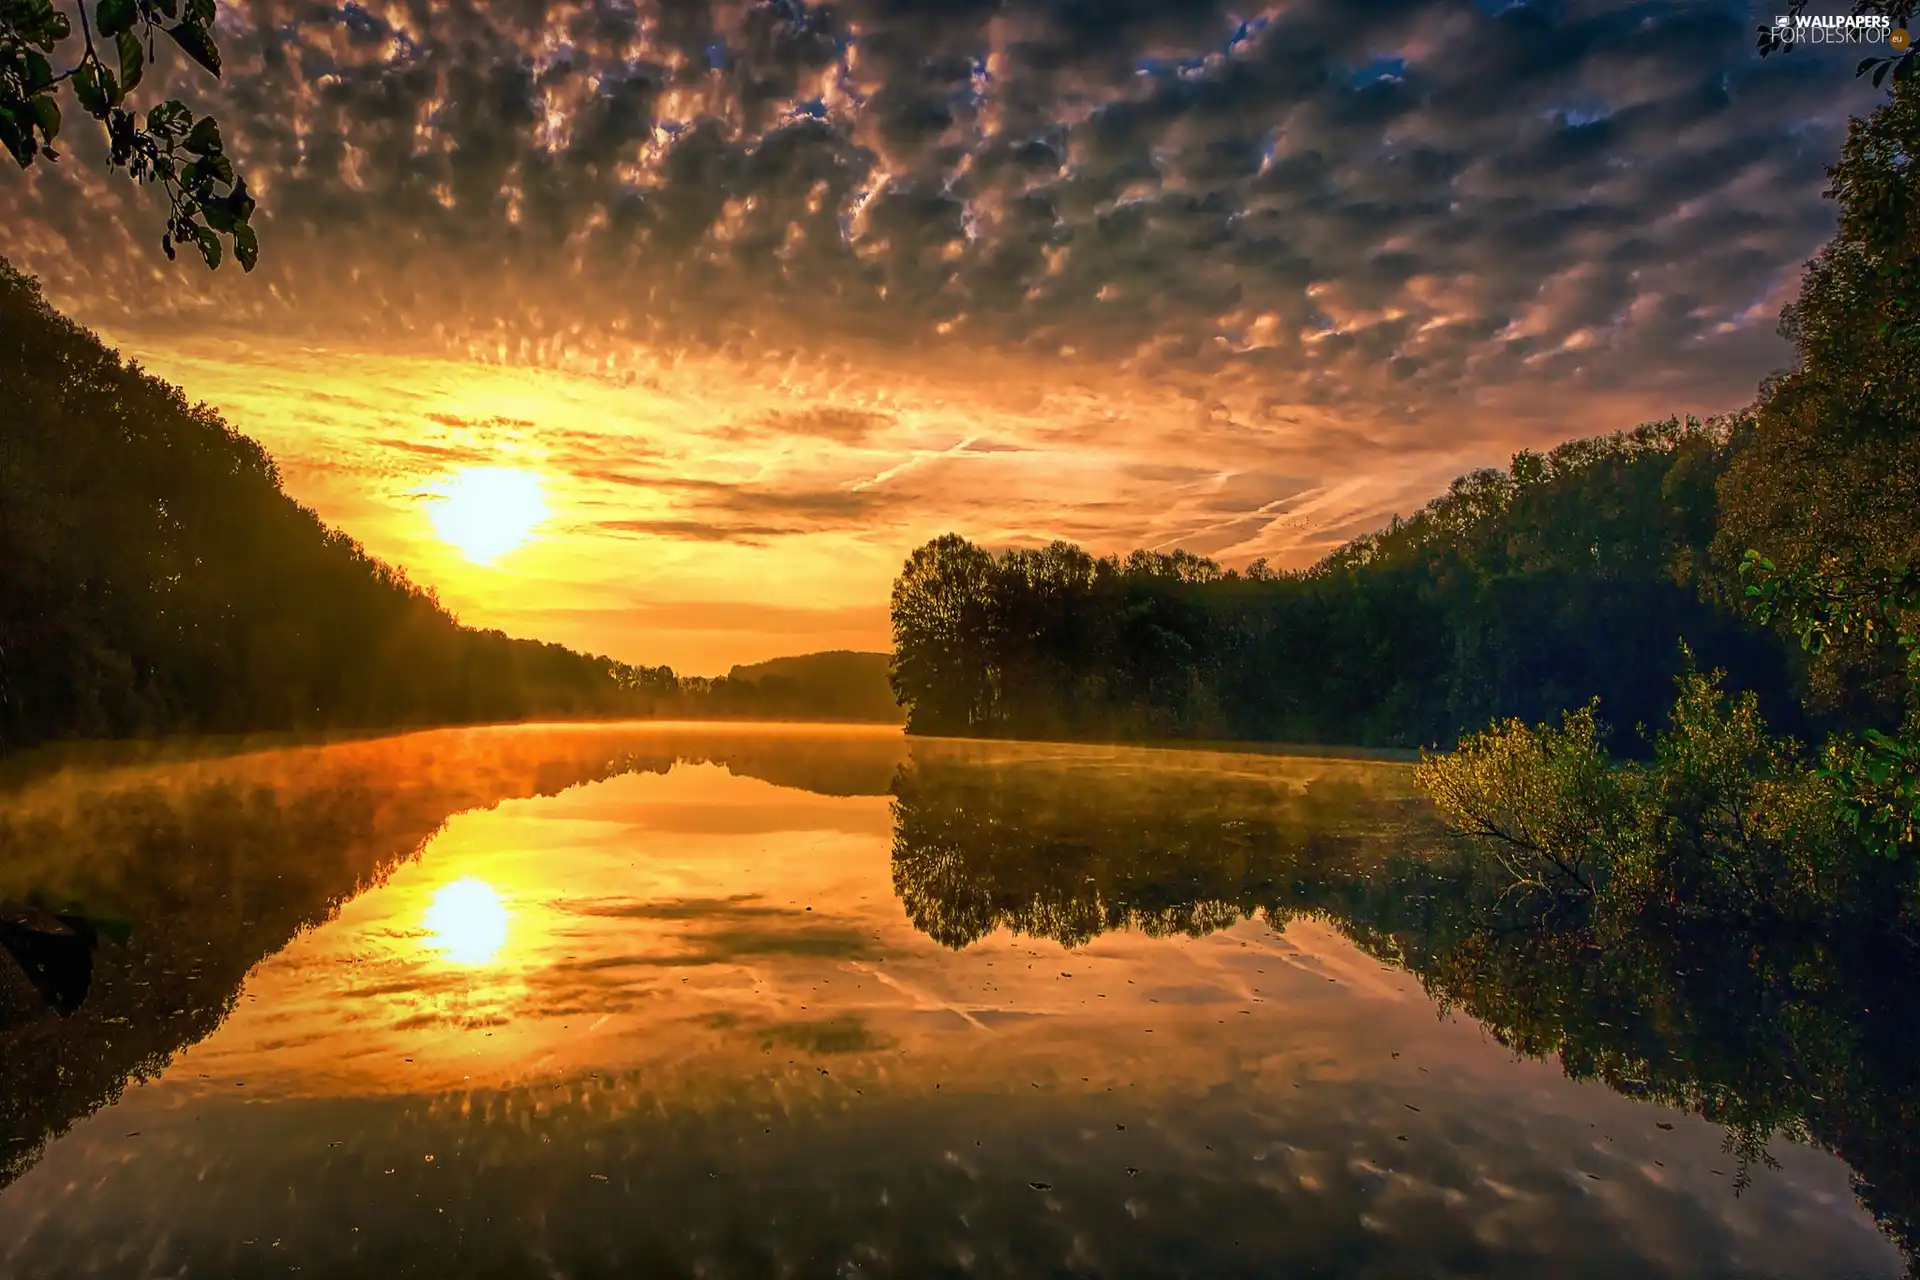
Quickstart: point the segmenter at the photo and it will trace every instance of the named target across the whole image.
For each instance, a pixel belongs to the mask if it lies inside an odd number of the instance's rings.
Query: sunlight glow
[[[548,514],[539,477],[531,472],[506,468],[481,467],[464,469],[423,491],[433,499],[429,515],[436,533],[445,542],[461,551],[473,563],[485,565],[528,542]]]
[[[455,964],[479,966],[491,963],[506,942],[509,914],[498,893],[484,881],[469,876],[444,885],[437,891],[425,914],[425,922],[430,934],[430,945]]]

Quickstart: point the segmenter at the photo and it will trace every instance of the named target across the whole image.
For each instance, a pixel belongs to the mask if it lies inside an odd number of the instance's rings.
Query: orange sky
[[[1496,434],[1403,438],[1361,430],[1309,405],[1257,424],[1143,380],[1121,395],[1010,363],[983,386],[898,372],[863,386],[790,369],[775,377],[719,356],[612,378],[553,368],[250,340],[164,340],[108,334],[152,371],[212,403],[275,456],[288,492],[438,593],[462,620],[692,674],[724,674],[730,666],[799,651],[890,648],[886,604],[891,579],[912,546],[952,529],[993,546],[1071,539],[1100,552],[1185,546],[1238,565],[1258,556],[1297,567],[1438,493],[1452,476],[1526,445],[1557,441],[1562,424],[1527,429],[1492,411]],[[505,492],[482,486],[466,519],[511,549],[457,546],[433,517],[474,473],[509,477]],[[1574,434],[1650,417],[1654,408],[1627,397],[1584,403]],[[519,512],[516,483],[537,493],[538,508]]]
[[[1298,565],[1423,500],[1466,464],[1467,449],[1390,451],[1342,433],[1326,414],[1256,432],[1149,386],[1120,402],[1083,386],[944,386],[898,378],[876,386],[818,386],[749,377],[722,358],[629,380],[532,367],[256,342],[151,342],[135,335],[119,341],[154,372],[209,400],[275,455],[288,491],[438,592],[462,619],[703,675],[784,653],[831,648],[889,648],[886,602],[891,579],[913,545],[951,529],[996,546],[1066,537],[1105,551],[1141,545],[1199,547],[1233,563],[1263,556]],[[543,513],[521,544],[491,558],[468,555],[436,528],[435,507],[473,471],[532,476]],[[1348,456],[1369,455],[1363,474],[1327,474],[1327,436]],[[481,525],[513,531],[518,513],[483,492]]]
[[[260,0],[219,13],[226,76],[218,86],[162,59],[140,92],[177,92],[222,114],[229,149],[260,199],[261,266],[251,275],[160,258],[156,202],[100,172],[97,144],[77,125],[64,160],[0,179],[0,254],[41,278],[49,299],[268,446],[292,494],[439,593],[464,620],[700,675],[789,652],[887,646],[886,588],[910,548],[949,530],[996,547],[1067,538],[1103,554],[1142,546],[1298,566],[1426,501],[1458,473],[1571,437],[1680,413],[1736,410],[1789,354],[1774,321],[1833,217],[1820,191],[1847,117],[1875,100],[1836,50],[1758,60],[1747,23],[1731,11],[1429,4],[1361,9],[1334,3],[1073,6],[744,3],[304,7]]]

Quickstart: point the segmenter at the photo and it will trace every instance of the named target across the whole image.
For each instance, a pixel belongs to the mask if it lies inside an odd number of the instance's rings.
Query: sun
[[[473,563],[486,565],[529,541],[549,513],[543,497],[540,478],[532,472],[508,468],[480,467],[464,469],[422,491],[432,499],[429,516],[437,535]]]
[[[471,966],[483,966],[491,962],[507,941],[509,914],[498,893],[488,883],[473,877],[465,877],[440,886],[425,914],[425,923],[430,935],[429,945],[452,963]]]

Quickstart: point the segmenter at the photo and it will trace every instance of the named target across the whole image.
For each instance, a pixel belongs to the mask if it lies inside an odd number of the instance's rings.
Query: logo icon
[[[1911,43],[1911,35],[1905,28],[1896,28],[1890,33],[1889,44],[1894,51],[1901,52],[1907,51]]]

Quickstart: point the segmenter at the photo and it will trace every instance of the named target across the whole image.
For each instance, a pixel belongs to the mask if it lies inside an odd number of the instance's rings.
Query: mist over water
[[[1481,870],[1441,838],[1401,763],[908,739],[891,729],[658,724],[465,730],[48,774],[0,795],[0,1182],[0,1276],[301,1275],[1901,1275],[1911,1230],[1913,1055],[1900,997],[1836,968],[1820,987],[1622,944],[1603,962],[1572,943],[1509,931]],[[1818,1072],[1797,1057],[1792,1027],[1812,1020],[1832,1057]]]

